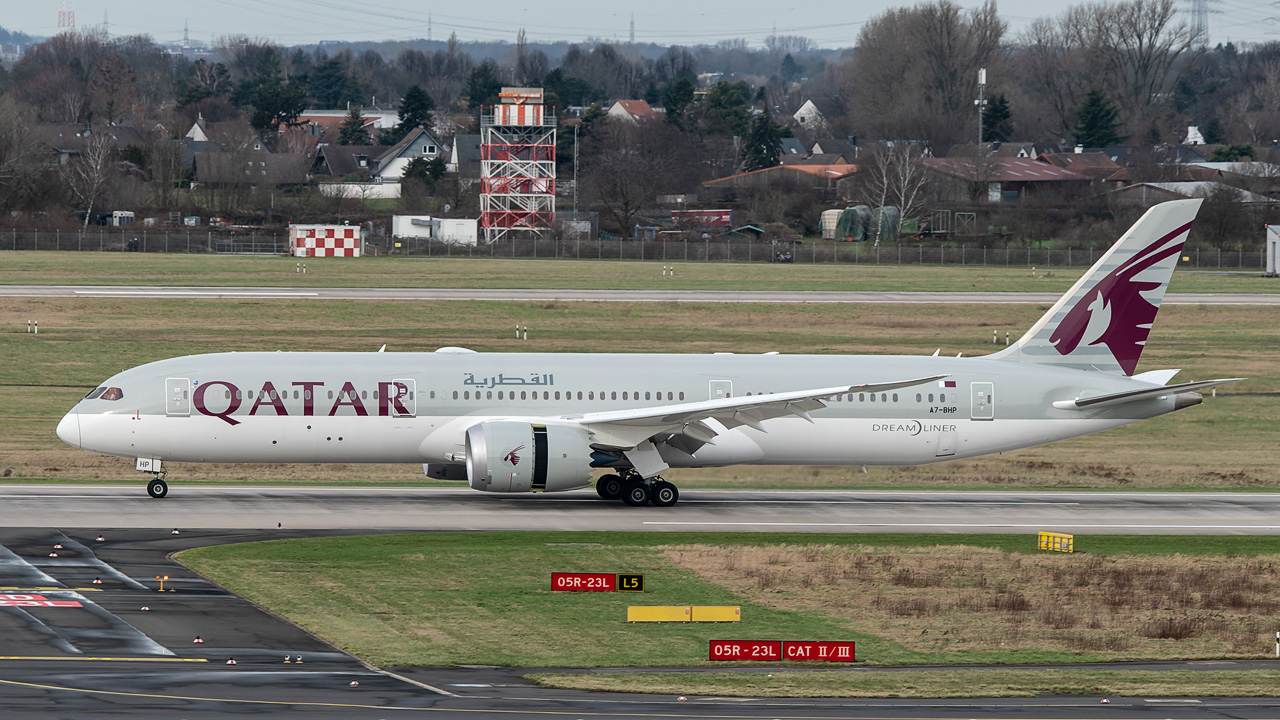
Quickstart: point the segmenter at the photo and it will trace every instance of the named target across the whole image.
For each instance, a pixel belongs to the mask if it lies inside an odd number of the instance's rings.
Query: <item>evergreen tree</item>
[[[361,107],[352,104],[346,117],[340,126],[339,145],[369,145],[369,135],[364,126],[364,120]]]
[[[799,81],[802,78],[803,70],[800,65],[796,63],[791,53],[787,53],[781,62],[779,76],[785,82],[790,83]]]
[[[682,129],[686,127],[687,113],[695,98],[695,90],[693,84],[687,79],[682,77],[667,84],[661,96],[661,102],[665,110],[665,117],[666,121]]]
[[[446,164],[443,158],[438,157],[428,160],[420,157],[409,160],[401,177],[405,180],[420,181],[429,188],[433,187],[436,182],[446,173]]]
[[[434,109],[434,101],[421,87],[414,85],[407,91],[398,108],[398,124],[394,127],[382,131],[379,136],[379,143],[385,145],[393,145],[401,140],[412,131],[420,127],[429,130],[431,125],[431,114]]]
[[[352,103],[362,99],[363,93],[359,82],[351,75],[347,55],[338,55],[317,63],[309,76],[308,87],[309,93],[319,108],[338,108],[348,103]]]
[[[486,60],[474,68],[467,80],[465,93],[467,98],[469,108],[474,109],[484,104],[491,104],[497,101],[497,97],[502,88],[502,82],[499,78],[496,65],[491,60]]]
[[[721,81],[712,86],[699,104],[698,108],[702,129],[709,134],[734,135],[741,135],[745,132],[750,116],[750,107],[748,103],[750,88],[743,82],[734,84],[725,81]]]
[[[987,142],[1005,142],[1009,140],[1012,132],[1011,115],[1009,104],[1005,96],[1001,94],[993,99],[988,105],[984,112],[982,125],[983,129],[983,140]]]
[[[1076,143],[1085,147],[1098,148],[1118,144],[1126,138],[1119,134],[1118,110],[1108,101],[1102,90],[1094,89],[1088,95],[1084,103],[1077,109],[1076,116],[1077,123],[1074,133]]]
[[[253,74],[237,84],[232,94],[232,101],[239,106],[247,106],[251,109],[250,124],[259,131],[275,131],[282,125],[292,125],[306,108],[307,95],[305,87],[305,77],[294,77],[286,81],[283,74],[280,56],[274,47],[269,47],[260,55]]]
[[[1219,119],[1215,117],[1210,120],[1208,124],[1201,128],[1202,136],[1206,144],[1221,144],[1225,139],[1225,131]]]
[[[778,165],[781,152],[781,137],[780,128],[773,123],[770,113],[766,110],[750,119],[743,141],[742,171],[748,172]]]

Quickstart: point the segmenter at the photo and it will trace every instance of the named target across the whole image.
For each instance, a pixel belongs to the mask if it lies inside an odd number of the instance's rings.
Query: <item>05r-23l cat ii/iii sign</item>
[[[217,353],[161,360],[118,373],[88,394],[58,423],[57,435],[75,448],[137,459],[139,469],[154,472],[148,490],[155,498],[166,495],[163,462],[276,463],[421,463],[431,477],[466,481],[476,490],[507,493],[566,491],[590,485],[594,468],[609,470],[595,482],[599,495],[634,505],[674,506],[680,493],[660,476],[666,469],[738,465],[917,465],[1025,448],[1122,426],[1200,403],[1198,390],[1237,379],[1167,384],[1178,370],[1134,371],[1201,201],[1187,200],[1159,204],[1148,211],[1017,343],[984,358],[887,356],[477,353],[456,347],[429,353]]]

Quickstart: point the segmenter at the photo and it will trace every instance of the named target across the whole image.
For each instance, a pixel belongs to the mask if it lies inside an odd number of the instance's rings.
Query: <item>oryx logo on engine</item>
[[[525,445],[520,445],[509,452],[503,457],[503,461],[514,466],[518,465],[520,461],[520,457],[517,453],[525,448]]]

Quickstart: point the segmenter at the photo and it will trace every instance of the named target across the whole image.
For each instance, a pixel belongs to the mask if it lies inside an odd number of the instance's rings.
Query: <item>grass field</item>
[[[179,559],[211,578],[379,666],[434,666],[467,663],[519,667],[710,666],[706,645],[711,638],[856,640],[859,665],[1060,663],[1153,659],[1262,658],[1272,651],[1280,562],[1272,537],[1078,536],[1075,555],[1037,553],[1034,535],[832,535],[820,540],[800,534],[485,532],[287,540],[186,550]],[[741,624],[626,624],[627,605],[740,605]],[[645,594],[551,592],[550,572],[643,572]],[[875,680],[858,673],[801,690],[780,680],[776,692],[803,694],[900,693],[914,680]],[[942,685],[920,679],[922,695],[976,692],[967,679],[940,676]],[[671,678],[627,676],[611,689],[669,692]],[[1089,693],[1121,679],[1082,675],[1061,685]],[[764,677],[744,677],[737,694],[757,695]],[[1051,678],[1013,680],[1002,674],[1019,694]],[[1178,694],[1200,692],[1194,677],[1209,680],[1208,674],[1190,673]],[[554,682],[604,682],[593,677]]]
[[[456,302],[447,303],[145,300],[92,299],[8,299],[0,309],[0,474],[10,481],[141,482],[130,461],[93,455],[64,446],[53,433],[58,419],[84,392],[115,372],[156,359],[218,350],[375,350],[385,342],[390,350],[428,350],[458,344],[481,351],[578,352],[613,351],[848,353],[951,354],[979,355],[991,351],[991,333],[1019,335],[1044,309],[1020,305],[953,306],[550,303]],[[1273,426],[1280,417],[1280,330],[1269,308],[1216,306],[1169,306],[1162,311],[1139,370],[1180,366],[1183,380],[1230,376],[1249,377],[1198,407],[1102,435],[985,458],[911,468],[776,468],[742,467],[671,473],[684,487],[938,488],[1273,489],[1280,481],[1272,450]],[[406,484],[423,482],[419,467],[409,465],[239,466],[185,464],[172,467],[171,482],[284,482]],[[509,328],[518,323],[530,327],[530,340],[517,342]],[[42,322],[39,336],[24,333],[27,318]]]
[[[975,265],[943,266],[848,264],[774,264],[677,262],[675,277],[665,277],[662,269],[675,261],[511,260],[476,258],[370,257],[357,259],[321,258],[307,260],[307,274],[297,274],[297,259],[284,257],[48,252],[20,251],[3,253],[0,284],[327,287],[526,288],[845,291],[1008,291],[1063,292],[1085,271],[1085,267],[1037,267],[1034,277],[1031,268]],[[1262,277],[1260,272],[1227,273],[1187,271],[1176,273],[1169,291],[1187,293],[1280,293],[1280,281]]]
[[[837,672],[720,673],[532,674],[524,676],[545,687],[614,692],[646,692],[655,694],[748,697],[949,698],[1035,697],[1049,695],[1074,695],[1124,697],[1273,697],[1280,675],[1278,670],[1238,671],[1168,671],[1020,670],[956,670],[952,671]]]

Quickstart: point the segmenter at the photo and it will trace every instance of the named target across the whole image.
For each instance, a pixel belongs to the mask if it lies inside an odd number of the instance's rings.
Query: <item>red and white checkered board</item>
[[[294,253],[295,257],[360,257],[362,242],[358,227],[344,226],[324,227],[292,228]]]

